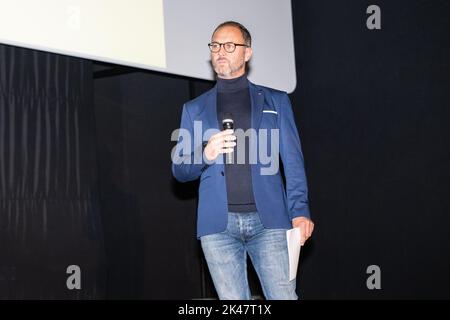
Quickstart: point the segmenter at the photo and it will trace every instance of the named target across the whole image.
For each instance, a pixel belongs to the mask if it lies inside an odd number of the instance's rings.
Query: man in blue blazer
[[[197,231],[219,299],[243,300],[251,298],[247,277],[247,253],[251,259],[259,278],[266,299],[297,299],[295,279],[289,281],[289,262],[286,237],[286,230],[295,227],[300,228],[302,245],[311,235],[314,225],[310,218],[307,191],[307,184],[300,141],[289,98],[285,92],[253,84],[246,78],[246,64],[252,56],[251,37],[247,29],[238,22],[228,21],[221,24],[214,30],[210,47],[212,64],[217,75],[217,84],[213,89],[186,103],[183,107],[181,125],[175,136],[178,142],[172,153],[172,169],[174,177],[182,183],[200,178]],[[280,157],[283,165],[286,182],[285,188],[279,169]],[[223,130],[222,122],[234,124],[234,128]]]

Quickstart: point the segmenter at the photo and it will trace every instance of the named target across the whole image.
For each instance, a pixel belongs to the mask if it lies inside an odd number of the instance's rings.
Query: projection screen
[[[290,0],[133,0],[0,0],[0,42],[7,44],[140,68],[202,79],[213,80],[214,76],[209,59],[209,51],[207,45],[211,38],[211,33],[218,24],[227,20],[239,21],[249,29],[252,35],[254,54],[250,64],[249,79],[256,83],[291,92],[296,88],[296,80],[291,5]]]

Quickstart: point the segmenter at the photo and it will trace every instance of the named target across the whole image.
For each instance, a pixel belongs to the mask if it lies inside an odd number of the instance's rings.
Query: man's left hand
[[[293,219],[292,220],[292,224],[293,228],[297,228],[296,227],[300,228],[300,232],[301,236],[300,244],[303,246],[306,241],[311,235],[313,231],[314,227],[314,223],[309,218],[303,217],[297,217]]]

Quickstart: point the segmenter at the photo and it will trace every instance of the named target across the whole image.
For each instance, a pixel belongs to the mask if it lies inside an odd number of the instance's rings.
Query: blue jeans
[[[259,277],[265,298],[269,300],[296,300],[296,280],[289,281],[289,264],[285,229],[265,229],[261,222],[257,212],[245,213],[237,213],[229,212],[227,229],[223,232],[200,237],[202,247],[215,288],[220,300],[249,300],[251,296],[247,275],[247,252]]]

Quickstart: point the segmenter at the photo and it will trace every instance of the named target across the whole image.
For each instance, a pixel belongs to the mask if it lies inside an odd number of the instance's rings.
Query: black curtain
[[[0,45],[0,298],[30,299],[57,298],[98,298],[104,296],[105,281],[103,240],[98,203],[97,167],[94,131],[92,80],[92,65],[90,61],[4,45]],[[71,274],[65,273],[70,265],[80,266],[81,290],[69,290],[66,284],[67,279]]]
[[[294,34],[298,82],[296,91],[291,95],[303,144],[309,185],[311,208],[316,225],[312,239],[302,252],[302,264],[299,272],[298,285],[305,298],[314,299],[413,299],[450,298],[450,245],[449,226],[450,198],[447,194],[450,189],[450,125],[450,3],[446,1],[421,1],[417,0],[377,1],[381,9],[382,30],[367,30],[365,23],[368,15],[364,14],[371,1],[328,1],[305,0],[293,2]],[[369,290],[365,284],[369,275],[365,272],[369,265],[378,265],[381,271],[381,290]]]

